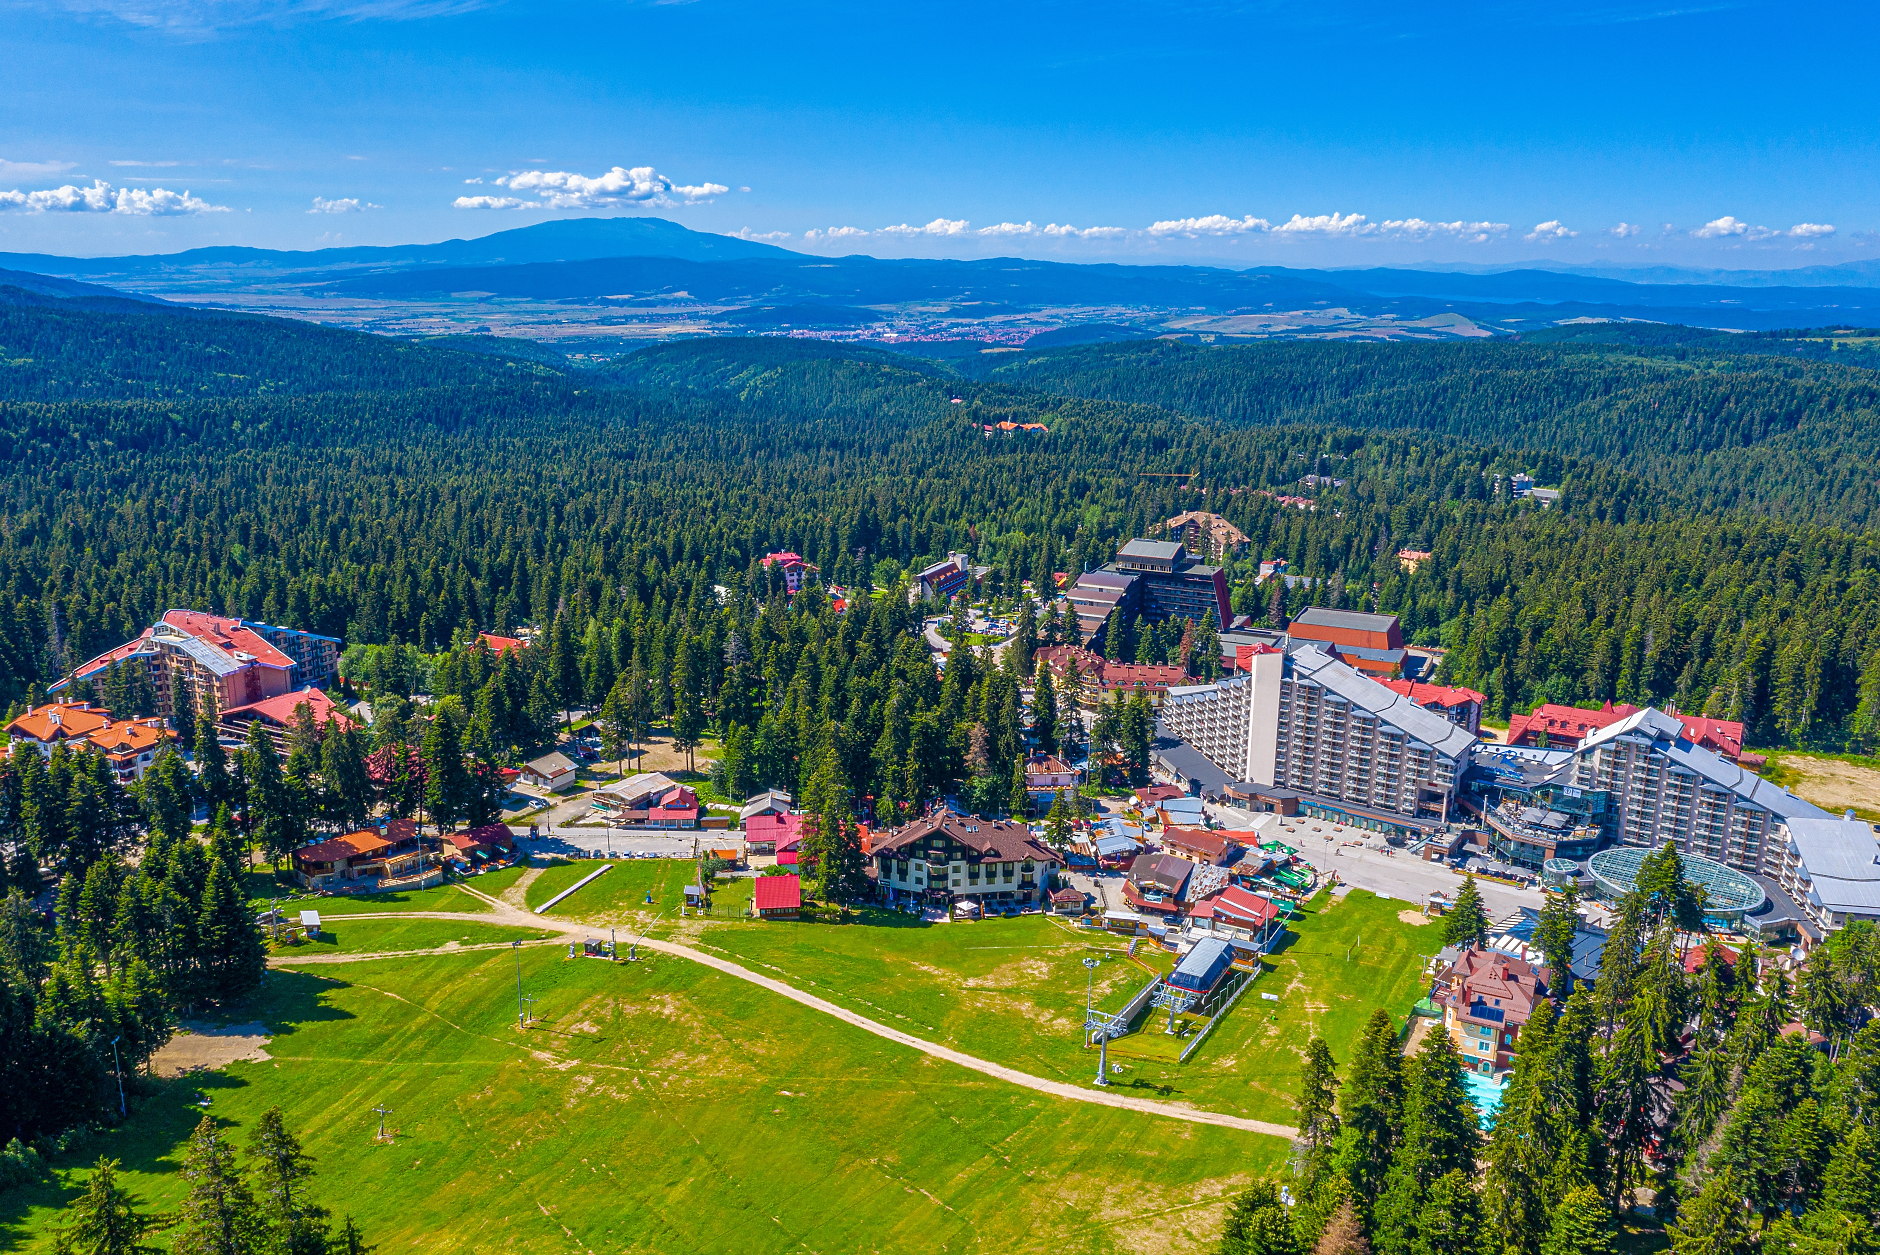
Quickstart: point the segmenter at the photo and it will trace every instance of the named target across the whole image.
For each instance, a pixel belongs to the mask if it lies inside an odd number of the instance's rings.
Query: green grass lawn
[[[398,920],[324,919],[320,937],[299,945],[279,944],[272,952],[281,957],[342,953],[368,953],[431,949],[455,942],[464,945],[541,937],[549,933],[488,924],[426,919]]]
[[[527,1032],[515,1027],[515,955],[480,952],[274,973],[258,1005],[239,1012],[269,1025],[271,1058],[187,1078],[142,1101],[129,1122],[56,1162],[57,1183],[0,1194],[0,1246],[47,1252],[56,1209],[82,1189],[87,1165],[102,1154],[122,1161],[122,1179],[145,1213],[172,1214],[182,1196],[181,1145],[204,1112],[190,1104],[198,1092],[242,1146],[263,1110],[278,1104],[316,1162],[312,1198],[355,1219],[380,1250],[557,1252],[989,1251],[1003,1254],[1211,1248],[1226,1194],[1285,1159],[1281,1140],[1053,1099],[930,1059],[686,960],[656,955],[630,965],[575,959],[548,947],[519,951],[522,978],[540,1022]],[[373,1107],[383,1104],[394,1140],[379,1144]]]
[[[609,863],[603,860],[582,859],[550,862],[528,887],[525,893],[526,905],[532,910]],[[577,898],[584,898],[590,890],[599,889],[599,881],[568,900],[571,904]],[[614,862],[615,870],[602,877],[603,882],[617,873],[619,864]]]
[[[676,909],[683,899],[683,887],[695,879],[698,863],[691,859],[636,859],[612,861],[609,872],[556,905],[548,914],[581,918],[607,918],[629,911],[656,913]],[[532,908],[605,864],[585,860],[570,864],[577,874],[558,876],[552,889],[536,893],[549,878],[548,870],[530,886],[528,898]],[[650,890],[654,904],[645,904]]]
[[[701,944],[898,1028],[1034,1074],[1081,1082],[1094,1076],[1094,1057],[1082,1044],[1086,954],[1100,959],[1093,981],[1097,1006],[1117,1011],[1154,971],[1168,971],[1172,957],[1145,942],[1130,961],[1120,939],[1076,930],[1039,916],[926,926],[887,912],[868,911],[863,923],[835,926],[768,921],[709,924]],[[1215,1110],[1290,1124],[1304,1046],[1316,1031],[1344,1061],[1372,1010],[1381,1006],[1401,1018],[1422,994],[1423,959],[1439,947],[1437,927],[1399,921],[1404,905],[1355,890],[1341,899],[1322,893],[1296,919],[1291,943],[1270,959],[1254,985],[1185,1065],[1174,1062],[1170,1038],[1154,1041],[1166,1017],[1115,1043],[1112,1058],[1125,1066],[1117,1082]],[[1362,935],[1363,943],[1348,963],[1343,956]],[[1261,999],[1261,993],[1278,994],[1277,1005]]]
[[[297,902],[287,908],[289,919],[297,918],[297,911],[303,909],[318,910],[324,919],[352,914],[410,911],[487,912],[488,905],[450,883],[426,890],[363,895],[329,896]],[[493,891],[483,888],[486,877],[471,882],[488,894]]]

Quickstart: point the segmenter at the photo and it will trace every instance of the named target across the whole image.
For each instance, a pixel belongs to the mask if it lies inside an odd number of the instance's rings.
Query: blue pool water
[[[1476,1072],[1467,1072],[1464,1076],[1464,1083],[1468,1096],[1479,1112],[1479,1122],[1484,1129],[1492,1127],[1494,1117],[1501,1103],[1503,1087],[1492,1078]]]

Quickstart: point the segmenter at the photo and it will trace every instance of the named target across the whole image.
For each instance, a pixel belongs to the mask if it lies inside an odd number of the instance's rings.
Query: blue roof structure
[[[1167,979],[1167,983],[1176,988],[1200,992],[1210,991],[1231,965],[1234,952],[1232,946],[1220,938],[1205,938],[1197,943],[1179,963]]]

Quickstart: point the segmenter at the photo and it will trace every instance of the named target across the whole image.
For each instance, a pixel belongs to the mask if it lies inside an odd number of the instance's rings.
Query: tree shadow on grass
[[[12,1189],[0,1195],[0,1249],[23,1249],[35,1232],[26,1222],[35,1209],[62,1209],[83,1192],[91,1167],[102,1157],[118,1160],[125,1171],[158,1175],[173,1173],[181,1167],[181,1147],[205,1115],[215,1115],[222,1096],[246,1088],[247,1080],[224,1069],[192,1072],[171,1080],[137,1078],[128,1120],[86,1138],[53,1158],[54,1180],[37,1185]],[[352,1014],[331,1004],[324,995],[347,987],[345,982],[302,972],[270,971],[262,991],[248,1003],[224,1008],[200,1020],[215,1025],[263,1024],[273,1042],[292,1035],[306,1025],[354,1018]],[[139,1199],[139,1211],[148,1216],[155,1208],[150,1199]]]

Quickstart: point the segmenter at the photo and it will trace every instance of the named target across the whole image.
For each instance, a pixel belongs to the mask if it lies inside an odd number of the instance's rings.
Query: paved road
[[[1006,1082],[1059,1098],[1140,1112],[1170,1119],[1236,1129],[1290,1139],[1298,1132],[1292,1127],[1038,1077],[918,1038],[729,961],[675,942],[639,937],[638,946],[686,959],[748,982],[885,1039]],[[344,918],[427,918],[503,924],[558,932],[568,937],[593,935],[593,927],[575,919],[536,915],[465,886],[466,890],[493,907],[488,913],[413,912],[353,915]],[[272,958],[269,966],[285,967],[352,962],[387,956],[362,954]],[[395,957],[506,948],[508,943],[485,944],[451,949],[401,953]]]
[[[1321,872],[1337,871],[1342,881],[1359,888],[1405,900],[1420,908],[1433,891],[1454,895],[1463,881],[1448,865],[1426,862],[1407,852],[1346,843],[1381,840],[1377,834],[1327,821],[1300,817],[1288,820],[1269,813],[1258,814],[1218,805],[1210,813],[1227,828],[1258,831],[1263,837],[1283,840]],[[1539,909],[1545,899],[1538,889],[1521,889],[1478,879],[1477,884],[1492,917],[1500,918],[1520,907]]]

